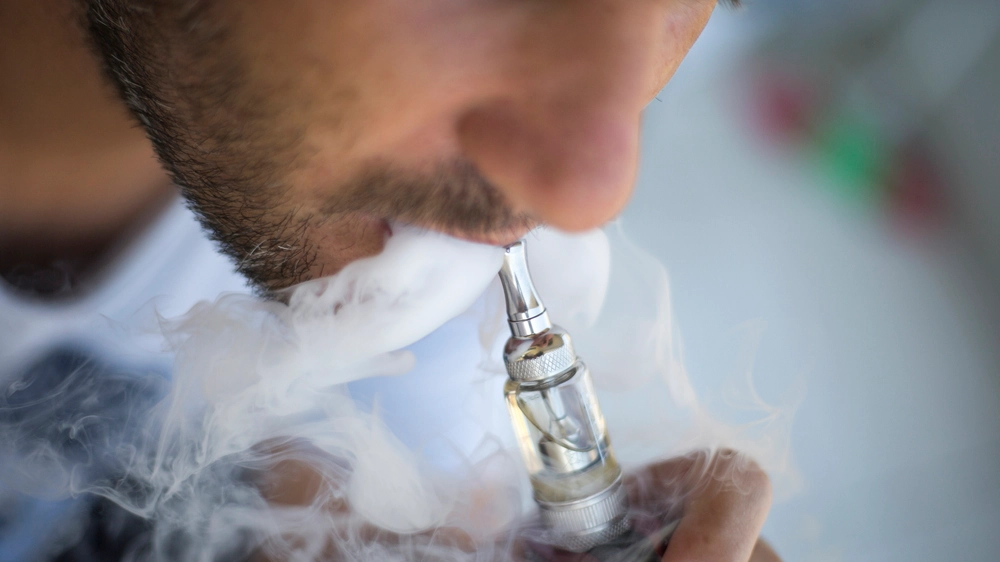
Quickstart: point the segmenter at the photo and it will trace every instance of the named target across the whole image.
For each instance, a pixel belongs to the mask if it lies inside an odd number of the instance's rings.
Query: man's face
[[[379,252],[393,222],[411,223],[472,240],[501,244],[516,240],[539,221],[568,231],[598,227],[619,213],[631,193],[637,161],[641,111],[672,75],[713,12],[716,0],[161,0],[88,0],[89,27],[127,100],[149,131],[163,160],[205,222],[247,275],[272,290],[336,271],[354,259]]]

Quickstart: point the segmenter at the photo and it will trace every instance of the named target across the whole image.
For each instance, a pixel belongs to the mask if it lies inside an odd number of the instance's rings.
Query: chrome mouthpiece
[[[527,338],[539,334],[552,327],[546,310],[531,280],[527,265],[525,244],[522,240],[506,247],[503,264],[499,274],[505,295],[508,319],[512,334],[516,337]]]

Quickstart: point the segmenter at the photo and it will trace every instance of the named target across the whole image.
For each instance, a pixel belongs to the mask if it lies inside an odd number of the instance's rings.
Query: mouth
[[[450,236],[471,242],[496,246],[507,246],[521,239],[536,227],[534,225],[507,229],[497,232],[482,233],[478,232],[467,232],[443,230],[442,232]]]
[[[425,224],[415,223],[414,226],[429,229],[464,241],[495,246],[507,246],[521,239],[539,225],[536,221],[529,223],[487,231],[469,230],[437,224]]]

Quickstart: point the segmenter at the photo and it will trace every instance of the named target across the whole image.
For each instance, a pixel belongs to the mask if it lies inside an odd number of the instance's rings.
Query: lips
[[[460,239],[471,242],[496,246],[506,246],[515,242],[523,237],[537,226],[536,224],[525,225],[492,232],[473,232],[450,228],[443,228],[438,225],[418,225],[417,226],[430,229]]]

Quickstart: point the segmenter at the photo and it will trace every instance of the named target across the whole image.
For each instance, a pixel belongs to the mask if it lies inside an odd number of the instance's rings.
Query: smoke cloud
[[[137,560],[213,560],[252,557],[263,560],[500,560],[520,557],[522,537],[534,537],[529,487],[502,406],[500,347],[506,336],[501,292],[495,281],[503,250],[397,225],[382,255],[353,263],[335,276],[308,282],[288,290],[284,303],[231,294],[198,305],[181,318],[158,320],[166,342],[176,357],[170,379],[139,365],[104,365],[88,357],[87,350],[70,350],[0,384],[0,477],[8,487],[50,497],[87,494],[103,497],[149,523],[133,540],[125,556]],[[617,226],[607,231],[571,236],[543,230],[530,235],[528,252],[537,285],[554,321],[569,330],[596,380],[615,447],[627,468],[701,448],[733,447],[746,450],[775,475],[787,471],[789,410],[770,407],[746,391],[762,420],[752,427],[726,425],[701,406],[682,363],[672,322],[667,278],[663,267],[629,243]],[[392,379],[457,398],[415,405],[413,410],[439,413],[448,429],[439,431],[431,419],[398,419],[392,395],[359,398],[364,384]],[[420,369],[423,349],[429,345],[435,352],[471,358],[458,367]],[[649,517],[662,521],[678,498],[664,499]],[[415,402],[432,400],[415,392],[408,396]]]

